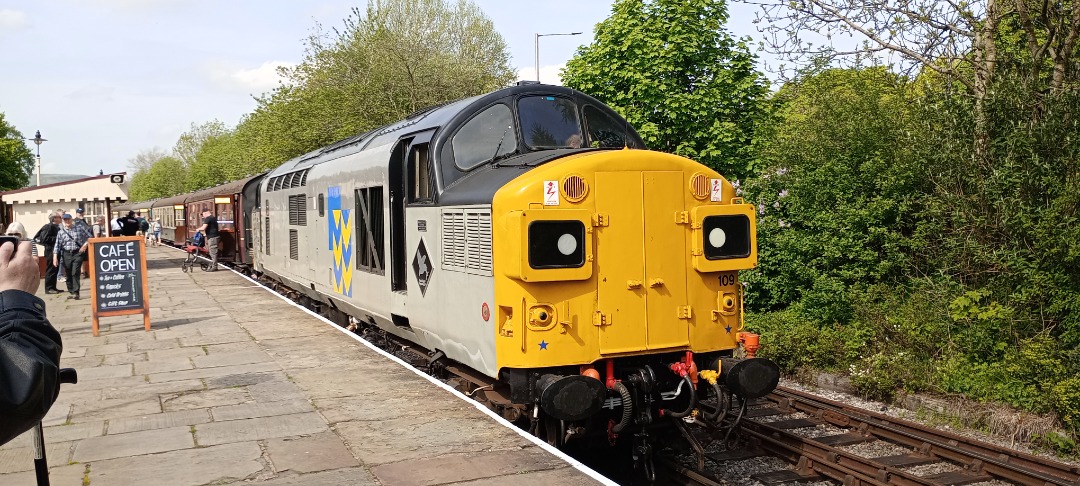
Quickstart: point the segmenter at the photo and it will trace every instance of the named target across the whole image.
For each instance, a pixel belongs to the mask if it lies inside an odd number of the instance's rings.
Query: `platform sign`
[[[99,335],[99,317],[105,317],[143,313],[145,330],[150,331],[149,303],[145,251],[145,239],[140,236],[125,237],[90,238],[88,251],[90,272],[89,286],[91,291],[92,329],[94,337]]]

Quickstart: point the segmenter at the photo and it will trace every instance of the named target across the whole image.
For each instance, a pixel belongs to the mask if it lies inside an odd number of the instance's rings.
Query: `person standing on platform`
[[[88,245],[90,234],[85,228],[74,224],[71,214],[65,214],[63,218],[63,226],[59,230],[53,256],[54,264],[62,264],[68,276],[67,285],[69,295],[68,299],[80,300],[80,276],[82,264]]]
[[[85,221],[84,216],[84,208],[77,208],[75,211],[74,220],[74,224],[80,226],[84,227],[87,231],[91,231],[90,225]]]
[[[202,231],[206,237],[207,248],[211,259],[210,268],[206,271],[217,271],[217,263],[219,239],[218,223],[215,217],[211,211],[207,210],[202,212],[203,218],[203,224],[195,232]]]
[[[139,229],[137,235],[144,236],[148,235],[149,231],[149,223],[147,219],[141,216],[141,213],[136,215],[136,219],[139,225]]]
[[[161,241],[161,231],[162,227],[161,225],[160,218],[152,219],[151,228],[151,234],[153,241],[153,246],[158,246]]]
[[[122,224],[122,236],[136,236],[139,230],[140,225],[138,221],[135,217],[135,211],[129,211],[125,217],[120,220]]]
[[[34,242],[44,246],[44,254],[46,262],[45,289],[45,294],[57,294],[61,292],[57,289],[58,269],[52,257],[57,236],[59,230],[60,218],[59,214],[54,213],[49,216],[50,221],[41,227],[33,239]]]
[[[93,238],[99,238],[108,236],[108,227],[104,216],[98,216],[95,218],[95,222],[91,229],[91,233]]]
[[[18,245],[0,244],[0,446],[31,428],[42,420],[58,396],[60,384],[59,365],[62,348],[61,334],[45,318],[45,303],[34,295],[39,285],[38,263],[31,253],[33,245],[26,241]]]

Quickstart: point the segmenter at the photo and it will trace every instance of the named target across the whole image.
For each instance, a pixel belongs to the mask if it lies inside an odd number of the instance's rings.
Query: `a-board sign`
[[[93,336],[99,336],[99,317],[105,317],[140,313],[144,315],[144,328],[150,331],[149,305],[144,238],[140,236],[124,237],[94,238],[89,240],[88,255],[89,255],[92,320]]]

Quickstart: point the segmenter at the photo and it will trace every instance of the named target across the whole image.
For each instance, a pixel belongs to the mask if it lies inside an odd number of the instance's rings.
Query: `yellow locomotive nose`
[[[679,350],[705,352],[736,348],[740,325],[738,271],[756,265],[754,208],[737,198],[733,187],[717,173],[683,157],[643,150],[616,150],[576,154],[544,164],[514,179],[496,193],[492,206],[496,295],[499,310],[496,343],[499,367],[535,367],[591,363],[607,357]]]

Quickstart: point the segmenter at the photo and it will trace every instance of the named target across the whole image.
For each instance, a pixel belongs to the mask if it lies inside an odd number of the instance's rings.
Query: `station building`
[[[91,224],[96,216],[105,216],[108,220],[112,206],[127,201],[128,187],[126,172],[88,176],[19,189],[0,192],[0,222],[5,226],[11,222],[17,221],[22,223],[31,238],[48,220],[48,215],[59,208],[72,213],[78,208],[83,208],[86,221]]]

